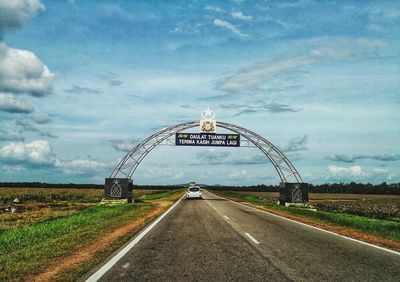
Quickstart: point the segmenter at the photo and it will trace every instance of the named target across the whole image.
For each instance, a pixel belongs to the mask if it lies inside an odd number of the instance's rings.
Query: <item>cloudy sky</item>
[[[283,150],[307,182],[316,183],[344,181],[369,182],[400,182],[400,1],[392,1],[218,1],[96,1],[0,0],[0,181],[38,181],[58,183],[103,183],[117,163],[134,144],[159,129],[182,122],[200,119],[200,111],[208,106],[216,111],[216,119],[246,127],[262,135]],[[143,162],[134,175],[134,182],[138,184],[161,184],[184,183],[194,180],[210,184],[277,184],[280,180],[272,167],[256,148],[232,148],[220,149],[159,146]]]

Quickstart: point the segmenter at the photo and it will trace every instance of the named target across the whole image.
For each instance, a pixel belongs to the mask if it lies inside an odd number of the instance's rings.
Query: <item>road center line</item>
[[[104,265],[86,280],[85,282],[93,282],[97,281],[109,270],[124,256],[148,233],[174,208],[180,203],[184,196],[182,196],[179,200],[160,216],[149,226],[143,231],[132,241],[124,248],[112,258]]]
[[[252,236],[248,233],[245,233],[245,235],[251,239],[255,244],[260,244],[260,242],[258,241]]]
[[[223,215],[225,219],[230,220],[230,218],[228,216],[224,215]]]

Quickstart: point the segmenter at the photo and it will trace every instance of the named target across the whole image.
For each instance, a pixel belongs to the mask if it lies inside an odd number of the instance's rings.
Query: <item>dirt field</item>
[[[310,193],[309,196],[310,202],[322,200],[333,200],[331,201],[340,200],[364,200],[385,199],[400,199],[400,195],[386,195],[364,194],[339,194],[319,193]],[[279,192],[248,192],[232,191],[235,193],[240,194],[251,195],[268,199],[274,199],[278,200],[279,196]]]

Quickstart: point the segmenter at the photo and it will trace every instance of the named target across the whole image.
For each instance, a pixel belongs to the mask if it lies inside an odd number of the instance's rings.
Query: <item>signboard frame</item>
[[[175,146],[198,146],[219,147],[240,147],[240,134],[227,134],[205,133],[175,133]]]

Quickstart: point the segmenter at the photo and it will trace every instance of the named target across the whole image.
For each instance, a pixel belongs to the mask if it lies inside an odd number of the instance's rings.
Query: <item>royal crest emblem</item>
[[[215,131],[215,126],[213,121],[202,121],[201,130],[201,132],[210,133],[216,132]]]
[[[200,120],[200,132],[205,133],[215,133],[216,131],[216,121],[214,120],[215,116],[215,112],[213,111],[208,107],[207,109],[201,112],[202,120]]]

